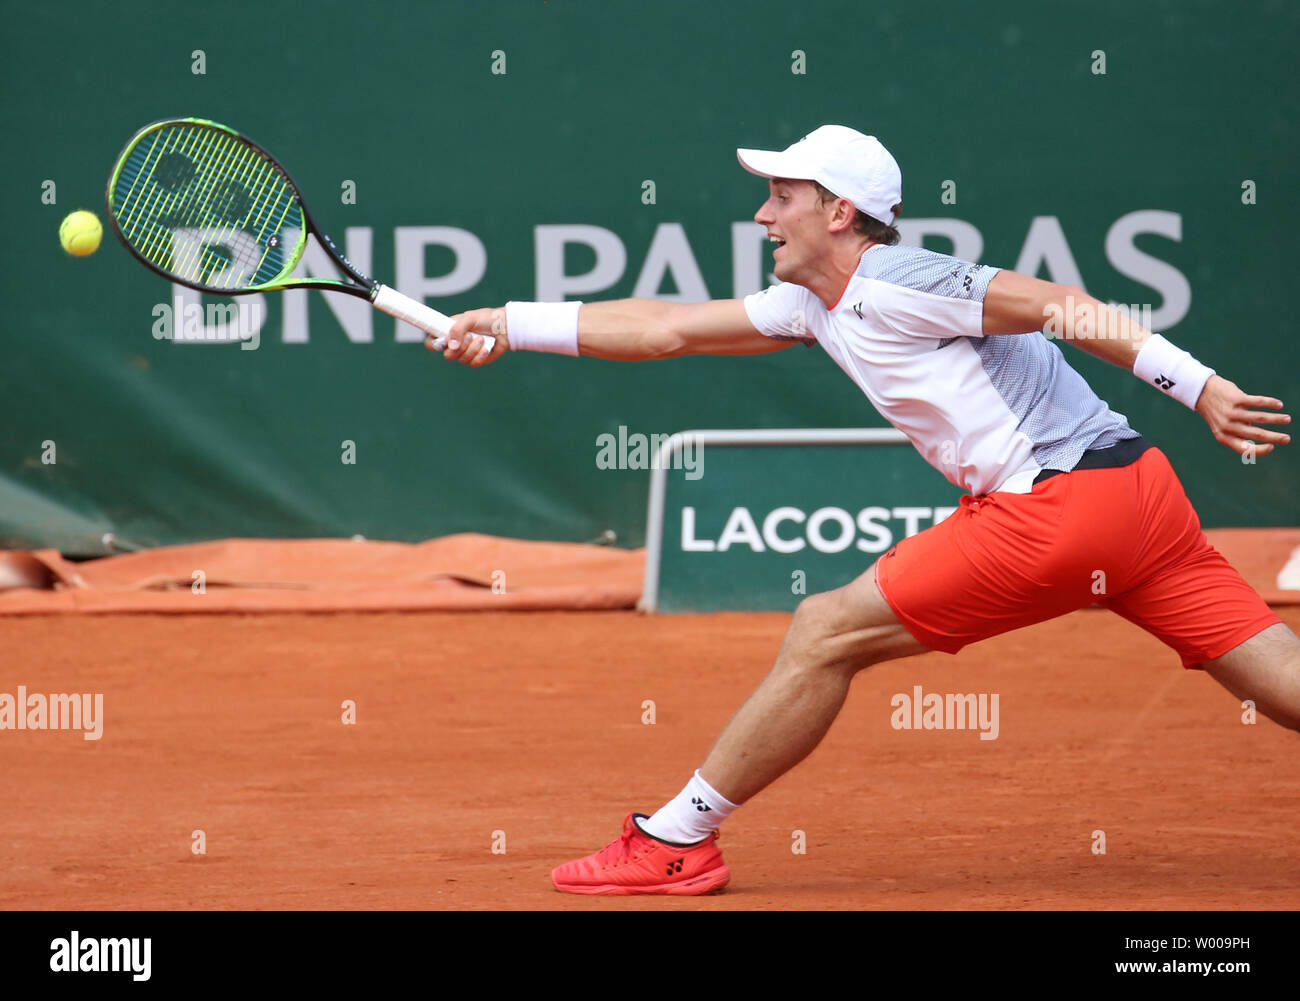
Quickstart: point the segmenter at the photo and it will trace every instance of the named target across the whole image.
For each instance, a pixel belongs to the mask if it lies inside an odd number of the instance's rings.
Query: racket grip
[[[435,336],[433,348],[440,351],[446,347],[446,336],[452,327],[452,321],[446,315],[383,284],[378,284],[372,295],[372,303],[378,309]],[[496,341],[492,335],[482,334],[486,348],[489,352],[494,348]]]

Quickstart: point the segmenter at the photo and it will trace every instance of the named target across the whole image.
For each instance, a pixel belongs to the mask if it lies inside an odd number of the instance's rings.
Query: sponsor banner
[[[360,270],[447,314],[517,300],[656,298],[680,304],[745,296],[772,283],[773,247],[755,217],[768,185],[739,167],[736,147],[782,148],[829,120],[879,135],[903,168],[902,242],[1060,283],[1116,305],[1252,394],[1300,400],[1300,344],[1287,303],[1300,202],[1292,196],[1300,127],[1289,105],[1300,4],[1273,4],[1230,19],[1215,5],[1089,0],[1088,38],[1074,45],[1056,4],[1009,0],[991,17],[981,4],[945,4],[943,17],[922,16],[913,0],[819,0],[811,17],[785,31],[788,3],[626,5],[635,17],[592,16],[609,5],[503,0],[490,4],[369,3],[364,26],[304,18],[292,36],[241,34],[238,54],[214,35],[208,6],[154,3],[158,16],[105,18],[90,0],[54,4],[11,5],[7,101],[0,108],[13,196],[6,202],[8,303],[0,442],[0,547],[53,548],[78,556],[227,537],[348,537],[416,541],[460,531],[641,546],[646,519],[643,436],[685,427],[849,427],[881,420],[859,390],[817,347],[749,357],[684,357],[637,365],[519,351],[473,372],[425,351],[419,331],[348,296],[306,290],[227,297],[181,290],[136,264],[109,233],[90,258],[70,258],[58,244],[59,221],[76,208],[102,210],[112,160],[137,127],[168,114],[211,116],[258,140],[288,165],[317,221]],[[1103,399],[1169,456],[1206,527],[1300,525],[1300,444],[1255,459],[1220,446],[1196,413],[1081,348],[1082,336],[1111,337],[1076,297],[1044,319],[1044,330]],[[894,508],[945,506],[945,485],[927,470],[911,495],[819,497],[796,503],[806,521],[776,520],[776,532],[806,539],[806,551],[754,553],[764,566],[803,556],[870,561],[856,543],[909,530]],[[855,533],[846,552],[818,553],[807,524],[824,505],[850,513]],[[227,0],[221,14],[229,24],[258,24],[267,3]],[[698,509],[695,537],[721,540],[731,512]],[[290,68],[301,77],[293,100],[267,100],[267,81]],[[429,38],[471,39],[440,56],[438,81],[427,74]],[[299,274],[332,277],[326,253],[310,244]],[[738,499],[761,529],[772,509]],[[811,525],[834,540],[838,514]],[[76,51],[76,71],[50,73]],[[340,86],[307,66],[336,69]]]
[[[860,575],[901,538],[915,535],[951,514],[962,493],[937,474],[909,445],[790,446],[705,447],[704,475],[691,479],[688,469],[668,469],[658,599],[660,611],[792,610],[805,595],[838,587]]]

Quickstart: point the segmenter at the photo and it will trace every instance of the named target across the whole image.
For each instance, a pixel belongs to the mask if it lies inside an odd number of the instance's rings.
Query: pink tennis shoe
[[[730,873],[716,844],[718,833],[692,845],[678,845],[659,840],[644,832],[636,823],[637,818],[646,819],[644,814],[629,813],[624,821],[621,835],[597,853],[556,867],[551,876],[557,890],[578,894],[623,895],[643,894],[698,895],[716,892],[728,885]]]

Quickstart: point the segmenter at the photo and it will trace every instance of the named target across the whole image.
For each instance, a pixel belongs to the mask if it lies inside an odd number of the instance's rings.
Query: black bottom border
[[[718,986],[788,971],[793,977],[822,979],[830,970],[843,969],[866,989],[886,976],[922,990],[944,985],[957,988],[1138,983],[1204,983],[1216,989],[1290,981],[1294,971],[1296,912],[1148,911],[1064,912],[691,912],[677,917],[669,899],[631,910],[626,898],[618,902],[597,900],[577,912],[126,912],[48,911],[0,913],[0,963],[5,983],[97,991],[104,988],[141,990],[279,982],[337,988],[349,982],[374,986],[398,977],[443,977],[451,970],[471,970],[482,988],[516,982],[527,987],[576,981],[585,983],[584,995],[630,981],[645,987],[693,966]],[[148,942],[148,980],[133,971],[54,970],[130,954],[143,967],[145,938]],[[101,953],[99,939],[136,940],[132,954],[116,941]]]

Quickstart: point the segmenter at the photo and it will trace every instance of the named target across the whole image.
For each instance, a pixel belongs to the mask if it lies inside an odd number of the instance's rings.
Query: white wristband
[[[1144,344],[1136,358],[1133,371],[1137,377],[1153,385],[1193,410],[1208,379],[1215,374],[1214,370],[1202,364],[1187,352],[1178,348],[1161,335],[1157,334],[1149,338]]]
[[[527,350],[556,353],[579,356],[578,333],[578,313],[582,302],[542,303],[512,301],[506,304],[507,336],[511,350]]]

